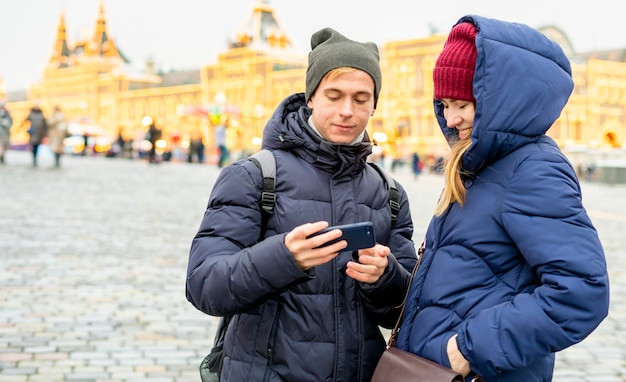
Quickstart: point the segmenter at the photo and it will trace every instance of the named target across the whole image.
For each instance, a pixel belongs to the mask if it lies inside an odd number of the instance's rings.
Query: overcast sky
[[[4,80],[7,91],[24,90],[31,84],[41,79],[43,70],[51,54],[61,13],[64,10],[68,36],[70,43],[93,33],[100,3],[104,4],[108,30],[121,51],[138,67],[142,67],[147,58],[153,59],[158,67],[178,69],[198,68],[203,65],[214,63],[218,53],[226,50],[228,40],[241,27],[257,0],[0,0],[0,75]],[[434,1],[404,0],[270,0],[279,20],[298,48],[304,53],[308,52],[310,35],[323,27],[331,26],[352,39],[382,44],[389,41],[427,37],[432,29],[445,34],[462,15],[473,14],[525,23],[536,28],[551,24],[565,31],[577,52],[599,49],[626,48],[626,2],[622,0],[517,0],[454,0]]]

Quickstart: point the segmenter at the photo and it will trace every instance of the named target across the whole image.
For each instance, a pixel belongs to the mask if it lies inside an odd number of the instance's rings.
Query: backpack
[[[275,186],[276,178],[276,164],[274,155],[270,150],[264,149],[247,158],[251,161],[260,169],[263,177],[263,182],[261,196],[261,207],[263,215],[261,237],[264,237],[264,232],[268,218],[272,214],[276,200]],[[220,319],[214,341],[214,345],[209,354],[205,357],[200,366],[200,373],[202,382],[219,382],[224,358],[223,350],[223,346],[227,329],[230,322],[233,316],[225,316]],[[396,221],[399,211],[399,194],[396,182],[390,174],[377,164],[373,162],[366,162],[371,166],[380,174],[389,188],[389,201],[392,222]]]

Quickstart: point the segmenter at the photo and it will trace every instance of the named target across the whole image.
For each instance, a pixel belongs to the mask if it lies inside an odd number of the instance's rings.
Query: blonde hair
[[[462,173],[461,162],[464,154],[472,143],[471,139],[463,139],[455,143],[452,148],[449,158],[445,161],[444,168],[444,173],[445,185],[434,212],[435,216],[440,216],[446,211],[450,204],[458,202],[460,206],[464,205],[466,197],[466,191],[461,177]]]
[[[338,67],[329,71],[323,78],[328,78],[326,79],[331,80],[335,79],[341,75],[346,73],[350,73],[358,70],[358,69],[351,67]]]

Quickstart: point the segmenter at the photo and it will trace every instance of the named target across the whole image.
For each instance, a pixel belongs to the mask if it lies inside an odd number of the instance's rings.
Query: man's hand
[[[347,267],[346,274],[355,280],[367,283],[375,283],[383,274],[388,264],[388,257],[390,253],[390,249],[386,246],[377,243],[374,247],[359,250],[359,262],[352,261],[347,263]]]
[[[295,228],[285,236],[285,245],[292,254],[299,267],[303,270],[307,270],[318,265],[324,264],[337,256],[339,252],[347,246],[347,242],[343,240],[325,247],[319,247],[329,241],[339,238],[341,235],[341,229],[334,230],[307,239],[311,234],[315,233],[329,226],[328,222],[323,221],[312,223],[307,223]]]

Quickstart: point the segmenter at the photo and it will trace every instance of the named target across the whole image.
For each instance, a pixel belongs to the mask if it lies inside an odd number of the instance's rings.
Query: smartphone
[[[355,251],[361,249],[373,247],[376,243],[373,223],[369,222],[360,222],[345,225],[331,226],[309,236],[311,237],[328,232],[335,229],[340,229],[342,232],[342,236],[334,240],[324,243],[321,247],[330,245],[342,240],[347,240],[347,247],[340,251]]]

